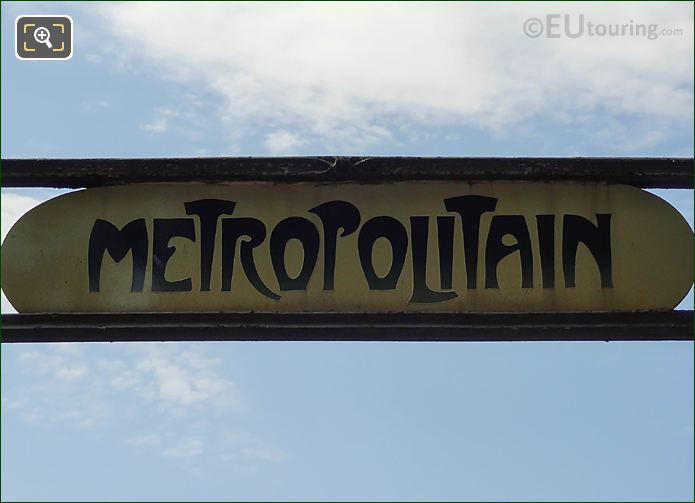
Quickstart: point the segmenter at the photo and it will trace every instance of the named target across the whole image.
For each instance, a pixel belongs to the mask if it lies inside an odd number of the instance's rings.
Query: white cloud
[[[57,344],[17,350],[12,359],[19,366],[17,379],[3,381],[2,407],[35,428],[85,428],[101,431],[128,431],[121,439],[124,444],[143,453],[178,463],[189,459],[207,457],[242,469],[252,463],[281,461],[289,457],[286,453],[255,435],[230,429],[241,413],[245,412],[242,397],[235,383],[221,373],[224,361],[198,349],[179,345],[157,345],[141,344],[108,346],[107,358],[95,358],[92,348],[77,344]]]
[[[85,56],[85,60],[90,63],[97,64],[98,64],[102,63],[104,59],[102,55],[94,53],[87,53]]]
[[[61,368],[56,371],[56,375],[59,379],[68,380],[70,381],[80,379],[85,376],[88,372],[87,368],[83,366],[73,366],[71,367],[67,367]]]
[[[180,115],[178,111],[168,108],[163,108],[157,111],[157,117],[152,122],[141,125],[141,129],[153,133],[162,133],[168,130],[170,126],[170,120]]]
[[[143,434],[132,436],[126,439],[126,443],[130,445],[137,446],[148,446],[157,445],[161,443],[161,436],[157,434]]]
[[[149,123],[143,124],[140,129],[154,133],[161,133],[167,131],[168,121],[165,117],[160,117]]]
[[[163,451],[163,456],[171,458],[181,458],[197,456],[203,453],[203,444],[202,440],[195,438],[185,438],[179,440],[176,444],[168,448]]]
[[[17,313],[17,312],[11,304],[5,295],[3,291],[1,294],[1,298],[0,311],[3,314],[13,314]]]
[[[111,105],[110,101],[106,99],[93,99],[91,100],[86,100],[81,103],[82,108],[87,111],[101,113],[105,109],[109,108]]]
[[[46,425],[59,423],[64,419],[66,423],[75,424],[74,403],[88,404],[87,408],[94,412],[88,423],[92,424],[99,420],[108,421],[106,411],[114,397],[119,396],[133,405],[126,407],[150,407],[153,413],[187,415],[221,413],[240,410],[244,407],[241,395],[234,382],[218,374],[219,361],[194,351],[155,350],[135,351],[131,359],[101,359],[93,362],[77,349],[69,351],[61,349],[60,346],[21,351],[17,357],[24,374],[32,383],[10,393],[11,409],[17,411],[24,417],[53,417]],[[74,392],[75,397],[67,399]],[[62,395],[66,400],[58,400]]]
[[[248,446],[250,447],[245,447],[240,450],[240,456],[245,459],[252,460],[275,461],[281,461],[287,458],[287,455],[282,450],[265,446]]]
[[[225,431],[220,437],[218,447],[220,460],[227,461],[241,462],[246,461],[271,461],[276,462],[283,461],[289,458],[288,454],[282,450],[267,444],[261,439],[253,435],[243,432],[237,432]]]
[[[136,387],[140,395],[144,398],[158,402],[162,406],[181,410],[190,407],[201,406],[216,408],[235,407],[241,404],[239,394],[234,383],[201,366],[193,366],[189,364],[191,356],[187,354],[183,360],[178,361],[162,354],[142,359],[136,364],[136,371],[141,371],[141,382]]]
[[[270,132],[266,137],[264,144],[268,152],[272,155],[291,155],[297,152],[297,147],[301,146],[303,142],[297,135],[284,130]]]
[[[64,350],[59,346],[40,348],[33,350],[22,350],[16,355],[23,375],[18,384],[8,390],[3,387],[3,406],[16,414],[26,422],[40,427],[67,426],[90,428],[104,424],[111,414],[111,404],[104,400],[105,387],[96,375],[91,379],[84,379],[89,372],[88,365],[79,351]]]
[[[1,198],[1,220],[0,224],[3,241],[11,228],[19,219],[25,213],[45,200],[9,192],[3,190]]]
[[[653,142],[675,124],[687,124],[692,117],[693,25],[691,4],[615,3],[608,6],[582,3],[485,5],[477,3],[450,3],[436,4],[362,3],[343,5],[332,3],[266,4],[179,3],[165,10],[150,2],[103,5],[101,11],[126,54],[146,61],[142,66],[154,68],[161,75],[213,91],[224,100],[219,115],[231,137],[248,134],[261,124],[273,131],[264,141],[268,152],[292,152],[314,139],[333,149],[361,149],[391,140],[394,132],[404,124],[452,124],[477,127],[498,134],[510,134],[522,125],[557,123],[582,125],[606,117],[622,121],[628,115],[649,122],[649,137],[637,138],[632,131],[632,145]],[[683,29],[683,35],[650,40],[644,37],[528,38],[522,32],[524,20],[556,12],[571,14],[574,23],[580,14],[594,23],[642,23]],[[166,130],[161,118],[150,125],[153,131]]]

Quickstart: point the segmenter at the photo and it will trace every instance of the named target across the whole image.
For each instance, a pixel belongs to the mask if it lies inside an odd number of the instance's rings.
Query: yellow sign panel
[[[422,181],[372,184],[340,183],[333,184],[249,182],[225,184],[140,184],[89,189],[60,196],[31,210],[11,229],[2,246],[2,288],[18,312],[551,312],[669,310],[678,304],[693,283],[693,232],[676,209],[656,196],[633,187],[594,183],[486,182],[448,182]]]

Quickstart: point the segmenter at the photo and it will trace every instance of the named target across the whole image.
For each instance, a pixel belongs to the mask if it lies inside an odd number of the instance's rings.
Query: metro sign
[[[499,181],[481,182],[414,181],[389,183],[279,183],[265,182],[138,184],[87,189],[57,197],[31,210],[11,229],[3,245],[3,290],[19,312],[580,312],[669,310],[678,304],[692,285],[693,232],[680,214],[666,202],[649,193],[630,186],[595,183]]]

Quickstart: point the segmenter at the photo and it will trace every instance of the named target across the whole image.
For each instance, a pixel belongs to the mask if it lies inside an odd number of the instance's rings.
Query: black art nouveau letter
[[[278,223],[271,233],[270,244],[270,250],[272,263],[281,291],[305,290],[312,274],[317,260],[320,239],[317,229],[311,221],[301,217],[288,217]],[[301,242],[303,249],[303,264],[297,277],[291,278],[286,270],[285,257],[286,245],[292,239],[296,239]]]
[[[316,214],[320,217],[323,225],[324,235],[324,290],[334,290],[334,279],[336,259],[336,253],[338,230],[342,229],[340,236],[345,237],[355,232],[359,225],[360,221],[360,214],[357,208],[350,203],[343,201],[331,201],[312,208],[309,212]]]
[[[88,253],[89,292],[100,292],[100,276],[103,257],[106,250],[116,262],[120,262],[128,252],[132,250],[132,271],[131,292],[143,291],[144,278],[148,255],[149,242],[145,220],[141,219],[134,220],[125,225],[120,231],[111,223],[97,218],[90,234]]]
[[[490,228],[486,245],[485,258],[485,288],[499,288],[497,277],[497,267],[500,261],[510,254],[519,251],[522,277],[521,288],[533,288],[533,258],[530,237],[524,216],[519,215],[498,215],[493,217]],[[512,245],[505,245],[501,240],[506,234],[515,237],[516,243]]]
[[[612,288],[612,275],[610,214],[596,214],[597,220],[597,225],[586,219],[576,215],[565,215],[563,221],[563,241],[562,248],[564,277],[565,275],[565,287],[570,288],[575,287],[575,273],[577,248],[580,242],[586,246],[596,261],[600,274],[602,288]]]
[[[444,200],[446,210],[452,212],[456,212],[461,216],[462,222],[462,229],[464,240],[464,246],[465,264],[467,279],[467,289],[475,289],[477,282],[478,249],[479,231],[481,215],[486,212],[494,211],[497,203],[497,199],[491,197],[470,195],[472,196],[462,196],[450,198]]]
[[[407,250],[408,242],[407,232],[401,223],[392,217],[380,216],[368,220],[361,228],[358,239],[358,248],[361,265],[370,290],[390,290],[395,289],[403,267]],[[383,237],[389,241],[392,251],[392,262],[389,272],[382,278],[378,277],[374,269],[372,258],[372,250],[376,240]]]
[[[200,291],[210,291],[211,272],[216,239],[217,221],[221,215],[232,215],[237,202],[232,201],[213,199],[203,199],[185,203],[186,214],[191,215],[197,215],[200,220],[201,230],[200,279]]]
[[[154,219],[153,246],[152,291],[157,292],[180,292],[192,290],[192,282],[190,277],[181,280],[173,281],[169,281],[165,279],[166,266],[169,260],[176,250],[175,246],[169,246],[169,242],[172,237],[183,237],[195,242],[195,228],[193,219],[185,218],[174,218],[172,219]]]

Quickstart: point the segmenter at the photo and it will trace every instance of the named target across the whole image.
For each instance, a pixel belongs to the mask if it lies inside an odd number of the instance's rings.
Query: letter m
[[[132,275],[131,292],[142,291],[143,287],[149,247],[147,230],[144,219],[133,220],[120,230],[111,223],[97,218],[90,233],[88,256],[89,292],[100,292],[100,277],[102,262],[105,251],[108,251],[115,262],[120,262],[131,250],[132,254]]]

